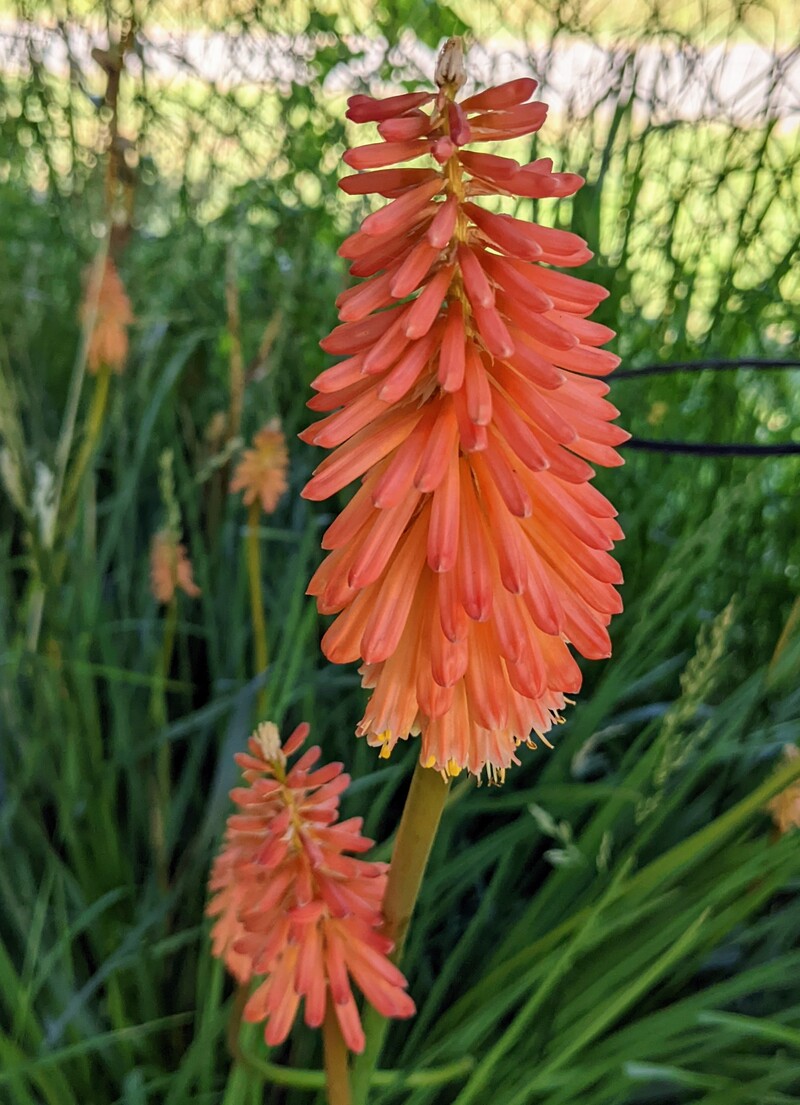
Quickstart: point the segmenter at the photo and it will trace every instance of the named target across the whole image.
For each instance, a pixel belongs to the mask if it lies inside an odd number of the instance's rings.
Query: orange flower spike
[[[600,348],[614,333],[586,318],[608,294],[600,287],[557,269],[578,267],[592,256],[579,236],[489,211],[479,202],[483,196],[554,198],[574,195],[584,181],[573,173],[555,173],[549,158],[522,165],[510,158],[464,148],[532,134],[545,122],[547,105],[530,101],[537,82],[523,77],[455,103],[465,78],[459,44],[450,40],[437,66],[438,93],[405,94],[380,100],[361,95],[350,98],[348,116],[355,123],[376,123],[381,141],[347,151],[343,160],[358,173],[340,184],[350,195],[380,194],[390,202],[370,215],[339,249],[360,281],[338,298],[341,323],[321,344],[328,353],[348,358],[319,375],[310,408],[330,413],[300,437],[334,452],[318,467],[303,493],[307,499],[324,499],[361,477],[361,489],[326,533],[324,548],[332,550],[309,586],[321,611],[339,615],[323,639],[323,650],[335,663],[361,659],[363,684],[373,692],[358,731],[387,756],[397,741],[419,732],[422,763],[450,775],[466,770],[502,779],[520,744],[543,740],[581,679],[568,645],[589,659],[609,656],[608,622],[622,606],[614,587],[622,578],[608,551],[622,536],[613,508],[589,483],[594,465],[622,464],[615,448],[629,436],[610,422],[617,415],[601,379],[619,363],[615,355]]]
[[[157,602],[161,604],[169,604],[177,588],[192,598],[198,597],[202,590],[194,583],[192,566],[184,545],[176,542],[168,530],[164,530],[154,535],[151,546],[151,590]]]
[[[134,320],[130,302],[113,260],[109,256],[106,260],[99,291],[94,326],[89,338],[87,353],[87,368],[90,373],[97,374],[103,364],[117,374],[123,373],[128,353],[128,327]],[[79,311],[80,322],[85,323],[91,309],[88,300],[85,296]],[[87,291],[91,283],[91,268],[87,274],[86,283]]]
[[[212,949],[242,985],[261,978],[244,1009],[245,1020],[265,1023],[265,1039],[270,1046],[282,1043],[289,1033],[303,998],[305,1022],[311,1027],[321,1026],[330,995],[348,1049],[363,1051],[364,1037],[351,986],[351,978],[382,1016],[404,1018],[415,1012],[403,975],[387,958],[393,944],[379,932],[383,923],[381,908],[388,865],[366,861],[345,853],[363,853],[373,844],[361,834],[361,818],[338,821],[340,796],[350,781],[339,762],[316,768],[322,752],[313,746],[289,767],[287,761],[300,749],[309,732],[308,724],[300,725],[282,746],[276,725],[263,722],[249,741],[249,751],[235,756],[247,784],[230,792],[240,811],[229,817],[224,846],[213,865],[209,885],[211,897],[207,912],[216,919],[212,932]]]
[[[274,512],[281,497],[287,489],[288,453],[284,436],[278,419],[272,419],[253,437],[253,448],[245,450],[234,472],[230,486],[231,494],[242,490],[244,503],[248,506],[259,500],[264,513],[269,514]]]

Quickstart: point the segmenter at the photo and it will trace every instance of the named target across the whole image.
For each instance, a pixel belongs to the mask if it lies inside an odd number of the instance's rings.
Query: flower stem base
[[[430,853],[451,785],[434,770],[417,763],[398,830],[384,900],[385,933],[393,940],[395,946],[390,958],[396,963],[400,962],[406,937]],[[367,1041],[364,1053],[356,1061],[353,1072],[353,1105],[365,1105],[372,1074],[377,1065],[389,1023],[373,1009],[369,1009],[364,1020]]]

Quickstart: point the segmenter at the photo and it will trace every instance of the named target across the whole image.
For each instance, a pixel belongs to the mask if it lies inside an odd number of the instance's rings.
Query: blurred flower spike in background
[[[770,802],[768,808],[778,833],[783,834],[800,828],[800,782],[795,782],[775,796]],[[800,759],[800,749],[795,745],[785,745],[783,752],[784,762],[789,763]]]
[[[381,908],[388,865],[361,860],[345,853],[367,852],[373,842],[361,835],[361,817],[338,822],[340,797],[350,781],[339,762],[314,768],[322,755],[318,745],[306,750],[290,768],[286,763],[303,745],[310,727],[300,724],[283,745],[274,723],[261,723],[249,742],[249,752],[235,756],[247,784],[230,792],[240,812],[230,815],[224,845],[211,870],[209,914],[217,917],[212,931],[213,951],[243,986],[254,977],[262,979],[243,1010],[246,1021],[265,1022],[265,1041],[272,1046],[285,1041],[304,998],[304,1019],[310,1027],[320,1027],[331,1002],[346,1044],[354,1053],[364,1050],[364,1036],[350,981],[354,980],[369,1002],[384,1016],[406,1018],[416,1011],[402,974],[387,958],[393,944],[379,931],[383,923]]]
[[[170,530],[166,529],[154,535],[151,545],[150,568],[151,589],[156,601],[161,604],[171,603],[177,588],[193,599],[201,594],[201,589],[194,583],[192,566],[184,545],[178,542]]]
[[[96,375],[103,365],[118,375],[123,373],[128,354],[128,328],[134,320],[129,298],[113,260],[109,256],[105,261],[96,302],[96,311],[87,349],[87,370]],[[85,293],[80,308],[80,320],[85,326],[92,312],[92,265],[84,276]]]
[[[322,539],[330,553],[309,584],[322,613],[339,615],[322,640],[324,653],[335,663],[362,661],[362,681],[373,692],[357,732],[388,755],[398,740],[420,733],[422,764],[452,776],[463,770],[501,780],[521,744],[543,740],[582,678],[568,644],[589,659],[611,655],[607,624],[622,605],[615,588],[622,576],[608,550],[623,536],[611,504],[590,485],[594,465],[620,465],[616,447],[630,435],[610,422],[619,412],[606,399],[605,377],[620,359],[600,348],[614,333],[586,318],[607,295],[603,288],[556,270],[580,266],[593,255],[579,236],[491,212],[475,201],[482,197],[555,198],[574,195],[584,181],[576,174],[555,172],[547,157],[522,166],[510,158],[467,150],[465,146],[535,134],[546,119],[547,105],[531,100],[537,82],[519,78],[455,103],[464,75],[459,42],[450,39],[437,67],[438,93],[406,93],[381,100],[359,94],[348,101],[351,121],[376,124],[381,141],[349,150],[343,160],[359,173],[340,182],[349,195],[381,194],[391,202],[368,216],[339,250],[361,281],[338,297],[340,325],[321,343],[328,353],[347,357],[316,378],[312,410],[333,412],[300,435],[307,442],[335,451],[317,469],[302,494],[310,500],[325,500],[359,478],[362,485]],[[422,158],[419,167],[395,167]]]
[[[279,419],[270,420],[253,438],[253,447],[245,450],[234,472],[230,487],[231,494],[243,490],[243,501],[247,507],[258,501],[265,514],[270,514],[274,512],[281,497],[287,489],[288,452]]]

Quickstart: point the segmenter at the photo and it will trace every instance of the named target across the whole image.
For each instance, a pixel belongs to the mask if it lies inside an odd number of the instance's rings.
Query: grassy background
[[[137,316],[126,374],[114,382],[101,444],[70,532],[59,522],[52,556],[40,551],[49,484],[77,346],[81,269],[96,253],[103,196],[97,66],[77,58],[71,82],[47,70],[32,43],[30,73],[5,73],[0,116],[0,435],[24,495],[0,497],[0,1101],[13,1105],[302,1104],[318,1099],[319,1041],[302,1026],[271,1056],[256,1029],[242,1031],[236,1064],[228,1053],[232,990],[208,952],[204,881],[228,811],[233,760],[256,718],[241,503],[222,492],[221,459],[205,433],[215,413],[228,408],[231,338],[225,308],[226,279],[239,289],[247,380],[243,436],[277,413],[291,442],[291,490],[260,532],[272,664],[266,676],[273,716],[286,727],[307,718],[327,758],[343,758],[355,780],[345,803],[387,851],[413,764],[411,746],[384,762],[351,735],[364,699],[354,672],[325,666],[317,649],[322,624],[304,593],[333,504],[306,504],[298,494],[319,456],[293,439],[307,421],[308,383],[327,362],[317,343],[334,321],[333,301],[346,276],[334,250],[362,211],[334,188],[347,134],[334,77],[345,62],[368,74],[365,46],[342,35],[367,23],[397,48],[378,50],[376,78],[416,81],[408,28],[430,46],[466,25],[485,40],[500,30],[501,9],[462,5],[456,11],[413,2],[297,10],[245,1],[194,10],[191,25],[261,33],[310,26],[317,52],[306,82],[263,87],[188,77],[124,82],[120,122],[140,141],[135,228],[120,267]],[[586,667],[586,685],[550,753],[527,754],[502,789],[454,788],[405,959],[420,1016],[391,1030],[375,1100],[420,1105],[792,1102],[800,1084],[800,987],[797,983],[800,859],[795,836],[775,840],[764,805],[791,777],[774,775],[783,744],[798,741],[800,638],[792,624],[800,576],[796,458],[701,458],[628,451],[626,467],[597,477],[622,514],[625,613],[613,623],[614,659]],[[513,9],[530,43],[555,42],[536,70],[545,78],[563,40],[606,42],[607,62],[584,104],[550,120],[537,150],[588,179],[574,202],[538,205],[537,218],[580,231],[598,251],[585,273],[611,289],[597,317],[615,328],[625,368],[713,357],[798,359],[799,131],[769,114],[740,127],[726,105],[694,123],[669,122],[670,104],[636,104],[629,83],[641,62],[630,37],[621,45],[593,5],[552,3]],[[611,392],[624,424],[640,437],[773,443],[798,441],[797,373],[748,369],[619,380]],[[166,622],[148,591],[148,540],[165,519],[158,466],[170,449],[184,532],[202,597],[179,602],[177,644],[165,688],[158,677]],[[690,35],[682,7],[640,8],[638,33],[662,57],[700,43],[773,42],[775,7],[746,5],[710,8],[703,37]],[[180,14],[137,8],[143,36],[180,55]],[[84,3],[67,10],[102,43],[110,8]],[[170,748],[170,801],[160,804],[152,780]],[[168,880],[153,851],[153,819],[162,813]],[[44,587],[43,625],[33,649],[29,618]],[[39,22],[56,9],[29,4],[4,7]],[[93,386],[87,381],[79,412],[79,442]]]

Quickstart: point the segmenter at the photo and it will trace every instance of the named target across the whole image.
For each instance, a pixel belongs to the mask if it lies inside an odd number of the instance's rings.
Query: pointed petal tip
[[[313,479],[300,491],[300,497],[308,501],[313,501],[317,502],[322,501],[328,497],[325,493],[320,493],[314,485]]]

